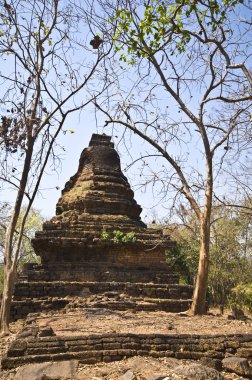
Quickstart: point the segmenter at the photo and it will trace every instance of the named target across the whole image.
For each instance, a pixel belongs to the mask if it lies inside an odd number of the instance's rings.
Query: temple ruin
[[[119,157],[109,136],[94,134],[88,147],[81,154],[78,171],[66,184],[56,208],[56,216],[44,224],[43,231],[37,232],[33,243],[36,253],[41,259],[41,264],[27,264],[17,282],[12,308],[13,319],[28,316],[21,330],[10,344],[1,361],[2,370],[10,369],[33,363],[45,363],[44,368],[56,361],[71,361],[77,369],[78,363],[89,364],[121,360],[135,356],[199,360],[209,366],[221,370],[224,357],[231,355],[251,359],[252,335],[247,328],[244,334],[239,330],[220,334],[215,325],[211,333],[202,331],[197,327],[192,330],[193,319],[187,333],[180,333],[175,322],[181,315],[185,321],[186,313],[171,314],[167,313],[185,311],[191,304],[192,286],[180,285],[178,277],[166,263],[165,252],[174,247],[175,243],[159,229],[149,229],[140,219],[141,208],[134,199],[134,195],[127,180],[121,170]],[[247,374],[250,371],[247,363]]]
[[[112,308],[120,310],[128,309],[143,310],[161,310],[173,312],[185,311],[190,305],[193,287],[179,284],[179,278],[166,263],[165,251],[173,248],[175,243],[159,229],[150,229],[141,221],[140,214],[142,210],[135,200],[127,179],[121,171],[120,160],[110,136],[93,134],[89,146],[82,151],[77,173],[67,182],[56,207],[56,215],[43,225],[43,230],[36,233],[33,244],[36,253],[41,259],[41,264],[26,264],[16,286],[11,316],[15,319],[25,316],[31,312],[63,308],[70,302],[87,306]]]

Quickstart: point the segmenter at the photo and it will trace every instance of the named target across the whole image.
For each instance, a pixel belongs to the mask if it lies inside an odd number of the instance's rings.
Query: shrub
[[[231,303],[236,303],[234,304],[241,306],[239,307],[247,309],[250,312],[252,312],[252,283],[247,283],[249,284],[241,284],[232,289],[231,298]]]
[[[136,241],[136,237],[134,232],[131,232],[125,233],[119,230],[116,230],[112,231],[112,235],[111,235],[105,230],[103,230],[101,234],[101,239],[104,240],[110,240],[114,243],[116,244],[123,243],[129,243],[134,242]]]

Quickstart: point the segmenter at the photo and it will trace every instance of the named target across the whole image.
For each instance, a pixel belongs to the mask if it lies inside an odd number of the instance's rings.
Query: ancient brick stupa
[[[163,235],[162,230],[148,229],[140,218],[141,208],[134,199],[134,194],[121,170],[119,157],[109,136],[94,134],[87,148],[82,152],[77,173],[67,182],[56,207],[56,216],[43,225],[43,231],[37,232],[33,244],[36,253],[41,259],[41,264],[27,265],[16,287],[13,310],[16,319],[22,311],[18,307],[25,301],[26,305],[25,312],[42,310],[43,307],[52,308],[62,307],[70,300],[65,297],[81,298],[85,307],[90,295],[104,295],[98,299],[105,300],[105,307],[122,308],[134,308],[140,310],[153,310],[182,311],[189,307],[192,287],[178,285],[178,277],[166,264],[165,251],[175,246],[168,236]],[[92,306],[104,306],[93,297]]]

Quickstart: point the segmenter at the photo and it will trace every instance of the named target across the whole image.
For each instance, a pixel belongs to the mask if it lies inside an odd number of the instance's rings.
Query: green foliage
[[[42,216],[40,211],[35,209],[31,209],[25,225],[24,236],[22,242],[20,258],[20,265],[21,265],[26,262],[39,262],[40,259],[35,253],[31,243],[31,239],[35,237],[35,232],[41,230],[44,219]],[[23,215],[24,210],[22,210],[17,227],[19,227],[20,221]]]
[[[247,283],[249,284],[241,284],[232,289],[232,292],[230,302],[240,306],[241,308],[245,308],[244,307],[250,312],[252,312],[252,283]]]
[[[136,237],[134,232],[131,232],[125,233],[119,230],[113,230],[111,235],[105,230],[103,230],[101,236],[102,240],[109,240],[116,244],[125,243],[132,243],[136,241]]]
[[[229,305],[230,301],[246,307],[250,309],[249,297],[251,297],[252,249],[252,232],[251,213],[240,212],[235,209],[229,209],[222,207],[213,210],[212,219],[215,221],[212,224],[209,265],[208,289],[209,303],[215,306],[222,306]],[[180,274],[182,282],[193,284],[197,270],[199,251],[199,230],[197,220],[188,210],[188,214],[186,222],[187,227],[183,226],[179,226],[171,232],[171,238],[177,241],[177,246],[171,251],[167,253],[167,262]]]
[[[187,284],[193,284],[197,271],[198,265],[199,243],[197,239],[192,237],[190,232],[185,228],[173,231],[172,235],[172,239],[177,240],[177,245],[173,249],[166,252],[166,258],[168,265],[172,267],[177,272],[180,274],[180,282]]]
[[[114,230],[112,233],[113,237],[112,236],[112,241],[117,244],[122,243],[123,241],[123,239],[125,235],[122,231],[118,230]]]
[[[36,231],[41,230],[42,224],[44,220],[39,210],[31,209],[30,213],[25,225],[21,246],[20,253],[20,259],[19,264],[21,265],[25,262],[36,262],[40,259],[36,256],[31,244],[31,240],[34,236]],[[3,257],[5,234],[6,228],[10,218],[11,214],[11,207],[7,202],[0,204],[0,217],[1,221],[0,226],[0,262],[3,261]],[[23,208],[20,213],[20,214],[16,228],[16,232],[14,242],[15,245],[19,235],[17,233],[20,229],[23,217],[25,213],[25,208]]]
[[[135,242],[136,240],[135,234],[134,232],[124,233],[122,231],[118,230],[114,230],[113,233],[113,239],[112,237],[113,242],[117,244],[120,243],[126,243]]]
[[[102,240],[109,240],[110,237],[107,231],[106,230],[102,230],[101,237]]]
[[[213,224],[212,241],[210,252],[210,261],[209,286],[212,298],[214,304],[227,304],[233,287],[240,283],[246,283],[251,275],[252,265],[249,251],[251,252],[251,230],[251,225],[249,221],[249,216],[245,217],[244,215],[234,212],[230,212],[223,210],[216,215],[214,215],[220,218]],[[246,234],[247,238],[243,239]]]
[[[174,4],[170,4],[166,1],[152,0],[143,4],[143,12],[140,8],[133,12],[126,8],[117,9],[114,19],[109,20],[116,24],[116,32],[114,38],[115,50],[121,52],[119,60],[130,64],[134,64],[138,58],[149,58],[168,44],[171,55],[184,53],[191,40],[192,34],[188,27],[188,19],[195,20],[200,29],[195,33],[200,37],[207,29],[210,34],[217,34],[229,11],[239,3],[243,3],[243,0],[225,0],[222,2],[216,0],[210,1],[207,5],[197,1],[185,0],[183,2],[176,0]]]

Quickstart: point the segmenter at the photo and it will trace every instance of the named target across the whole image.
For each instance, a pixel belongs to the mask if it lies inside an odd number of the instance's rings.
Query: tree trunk
[[[2,296],[1,306],[0,313],[0,324],[1,332],[2,336],[10,334],[9,333],[10,313],[12,298],[14,291],[15,282],[16,274],[16,268],[12,266],[9,268],[5,265],[4,272],[4,286]]]
[[[207,215],[203,214],[200,223],[200,246],[199,259],[198,270],[193,297],[193,300],[190,312],[193,315],[201,315],[206,314],[207,310],[206,304],[206,300],[208,281],[209,254],[210,236],[210,216],[208,213]]]
[[[31,166],[31,160],[33,151],[34,143],[34,139],[31,134],[28,134],[27,148],[26,151],[25,160],[19,187],[12,216],[6,230],[5,236],[4,257],[4,285],[0,313],[0,328],[3,335],[9,334],[10,312],[12,298],[14,290],[19,252],[20,245],[17,244],[16,250],[14,250],[14,242],[13,242],[15,231],[23,200],[27,183],[28,176]],[[23,231],[20,231],[21,236]],[[30,201],[30,206],[32,204]]]

